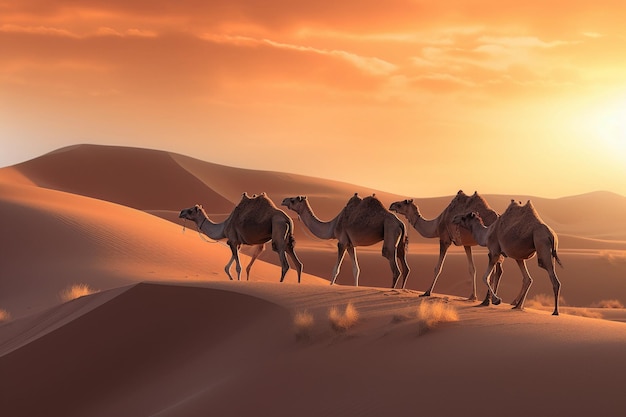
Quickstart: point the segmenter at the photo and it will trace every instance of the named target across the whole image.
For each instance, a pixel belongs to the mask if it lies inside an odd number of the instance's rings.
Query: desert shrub
[[[60,297],[63,302],[65,302],[88,295],[99,291],[92,289],[88,284],[73,284],[60,291]]]
[[[614,264],[622,264],[626,262],[626,251],[616,250],[604,250],[600,252],[601,258],[606,259],[609,263]]]
[[[453,322],[460,320],[456,309],[445,301],[440,299],[435,299],[433,300],[425,300],[420,303],[417,308],[416,314],[418,321],[418,334],[423,334],[440,323]]]
[[[608,299],[606,300],[602,300],[598,302],[594,303],[592,303],[590,307],[595,308],[624,308],[624,306],[619,300],[615,299]]]
[[[314,324],[314,318],[312,314],[305,310],[297,312],[294,316],[293,322],[295,331],[295,335],[297,340],[309,340],[311,337],[311,330]]]
[[[591,318],[604,319],[603,314],[597,311],[593,311],[586,308],[568,308],[561,311],[565,314],[578,316]]]
[[[544,307],[550,307],[550,308],[554,307],[554,295],[550,295],[542,293],[536,295],[531,298],[527,298],[524,304],[525,307],[540,309]],[[559,305],[564,306],[566,305],[565,299],[561,296],[559,296]]]
[[[343,313],[335,306],[331,307],[328,314],[329,321],[332,329],[338,332],[343,332],[352,327],[358,322],[359,316],[358,312],[352,303],[348,303]]]
[[[11,315],[8,311],[4,309],[0,309],[0,323],[6,322],[11,320]]]

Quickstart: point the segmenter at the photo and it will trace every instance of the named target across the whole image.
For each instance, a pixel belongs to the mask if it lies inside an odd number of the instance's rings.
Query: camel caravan
[[[521,291],[512,303],[514,309],[522,309],[532,281],[525,262],[536,254],[539,266],[547,271],[553,287],[555,302],[554,315],[558,315],[560,283],[555,271],[555,262],[562,266],[557,254],[558,236],[540,217],[530,200],[524,205],[513,200],[501,216],[476,192],[470,197],[460,190],[446,208],[434,219],[425,219],[412,199],[393,202],[387,210],[375,195],[360,198],[356,192],[340,212],[327,222],[315,215],[306,195],[284,198],[281,205],[296,213],[306,228],[318,239],[333,239],[337,241],[337,261],[331,273],[330,284],[335,284],[346,252],[352,260],[354,283],[358,287],[360,270],[356,253],[356,246],[369,246],[382,241],[382,255],[388,260],[392,274],[391,288],[396,288],[401,278],[404,290],[410,270],[407,260],[408,238],[405,224],[395,213],[402,215],[424,238],[439,238],[440,251],[431,286],[420,296],[430,296],[441,272],[448,249],[452,244],[464,247],[473,289],[467,300],[477,300],[476,271],[472,251],[473,246],[479,245],[488,249],[488,266],[482,278],[488,291],[481,305],[500,304],[502,299],[496,295],[502,273],[502,263],[505,256],[516,260],[523,278]],[[295,253],[294,225],[290,216],[276,206],[265,193],[251,196],[244,192],[241,201],[222,223],[213,223],[200,205],[181,210],[179,218],[192,221],[196,224],[198,231],[215,240],[226,240],[232,254],[225,268],[226,275],[233,280],[230,270],[234,261],[238,280],[242,279],[239,255],[241,245],[253,246],[252,258],[246,268],[246,279],[249,280],[250,269],[269,240],[274,251],[278,253],[281,267],[281,283],[290,267],[287,256],[291,258],[300,282],[303,265]]]

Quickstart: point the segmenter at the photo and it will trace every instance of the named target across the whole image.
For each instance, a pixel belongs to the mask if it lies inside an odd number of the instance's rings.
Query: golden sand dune
[[[626,198],[605,192],[555,199],[514,196],[484,196],[500,213],[511,199],[532,200],[542,217],[560,236],[559,256],[566,268],[557,270],[562,283],[562,315],[551,317],[549,280],[533,259],[527,263],[534,280],[525,311],[511,311],[507,304],[482,308],[461,299],[470,293],[470,281],[463,249],[451,248],[432,298],[417,296],[429,286],[438,253],[438,240],[423,238],[410,226],[408,291],[390,290],[391,274],[379,244],[359,249],[362,287],[354,288],[350,261],[346,259],[336,287],[327,284],[336,256],[335,242],[313,238],[293,212],[297,252],[304,265],[303,284],[296,284],[296,273],[291,269],[281,284],[277,255],[268,249],[252,269],[251,282],[229,282],[223,270],[231,251],[222,243],[206,243],[188,221],[185,234],[179,210],[200,202],[214,219],[221,222],[244,193],[267,193],[278,204],[286,196],[306,194],[319,217],[329,221],[356,191],[364,196],[374,192],[386,204],[406,198],[354,185],[291,174],[226,167],[160,151],[84,145],[63,149],[0,171],[0,343],[0,416],[54,415],[75,416],[145,415],[164,416],[218,415],[223,416],[262,415],[282,416],[545,415],[555,416],[622,415],[625,408],[619,369],[626,343],[625,310],[626,243]],[[516,263],[505,259],[500,295],[509,303],[522,285]],[[416,200],[425,218],[436,218],[457,191],[451,184],[450,196]],[[430,304],[451,307],[458,317],[431,323],[419,309]],[[328,319],[333,306],[342,311],[350,304],[356,311],[342,331]],[[63,302],[61,292],[76,283],[90,295]],[[486,265],[486,250],[474,250],[479,278]],[[485,292],[479,279],[479,296]],[[606,318],[575,317],[571,314]]]
[[[215,282],[194,286],[179,284],[140,284],[75,300],[41,315],[38,322],[55,326],[59,316],[70,317],[64,324],[18,348],[0,356],[2,408],[8,416],[51,415],[80,416],[137,415],[185,416],[206,415],[235,416],[241,415],[304,416],[335,415],[398,415],[549,415],[554,416],[619,415],[626,403],[621,386],[621,374],[615,371],[626,342],[625,324],[565,315],[553,318],[548,312],[507,310],[495,307],[477,308],[464,301],[442,300],[456,309],[459,320],[427,326],[415,314],[421,303],[434,303],[413,293],[370,288],[359,289],[299,284]],[[328,321],[328,309],[352,303],[360,314],[357,323],[343,332],[334,331]],[[295,338],[294,313],[307,310],[314,321],[306,339]],[[14,327],[30,328],[34,323],[15,321]]]

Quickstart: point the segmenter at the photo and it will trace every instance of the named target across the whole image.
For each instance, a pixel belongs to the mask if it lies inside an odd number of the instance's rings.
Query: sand
[[[330,220],[355,191],[364,196],[374,192],[386,205],[405,197],[348,184],[290,174],[225,167],[166,152],[128,148],[82,145],[64,149],[0,171],[0,321],[0,415],[132,416],[294,416],[548,415],[552,416],[623,415],[626,405],[621,386],[626,342],[626,309],[591,307],[604,299],[626,304],[626,219],[626,197],[604,192],[554,199],[520,196],[484,196],[497,211],[502,211],[511,199],[532,199],[540,215],[560,236],[559,256],[566,267],[558,270],[564,301],[560,317],[551,316],[550,283],[534,259],[528,262],[534,281],[525,311],[514,311],[506,304],[481,308],[465,300],[471,289],[463,248],[451,248],[432,298],[418,297],[431,284],[439,243],[410,230],[408,291],[390,290],[391,273],[378,245],[358,249],[362,285],[355,289],[348,258],[335,286],[327,285],[336,257],[335,242],[312,238],[295,216],[297,251],[306,271],[299,285],[293,268],[281,284],[277,255],[268,248],[252,269],[250,281],[229,281],[223,269],[231,254],[223,242],[206,243],[188,222],[185,232],[177,211],[200,202],[214,219],[223,219],[243,193],[267,193],[278,205],[284,196],[307,195],[320,219]],[[454,309],[458,318],[428,326],[417,314],[420,304],[433,302]],[[327,315],[332,307],[345,308],[349,303],[360,317],[346,331],[333,330]],[[500,294],[509,303],[521,286],[521,276],[514,262],[507,259]],[[435,218],[457,191],[452,184],[450,196],[416,200],[425,218]],[[88,287],[92,293],[67,302],[60,292],[77,283]],[[486,250],[477,248],[475,255],[479,278],[486,264]],[[313,321],[310,328],[297,327],[293,318],[303,312]]]

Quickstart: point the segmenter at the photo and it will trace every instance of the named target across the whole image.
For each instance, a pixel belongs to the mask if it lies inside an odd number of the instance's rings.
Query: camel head
[[[408,199],[399,201],[392,203],[389,209],[390,211],[395,212],[407,216],[411,213],[415,213],[415,212],[419,213],[417,206],[413,203],[413,199]]]
[[[483,220],[477,212],[471,212],[464,214],[458,214],[452,219],[452,223],[456,224],[467,229],[471,229],[472,223],[478,222],[481,226],[485,227]]]
[[[193,207],[181,210],[180,215],[179,213],[179,218],[181,218],[194,221],[200,217],[204,212],[202,206],[200,205],[196,205]]]
[[[288,197],[284,199],[280,205],[285,206],[289,209],[294,211],[299,214],[303,212],[308,203],[306,196],[298,196],[294,197]]]

